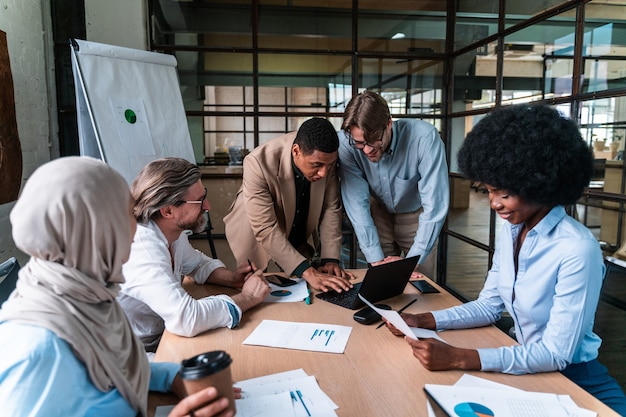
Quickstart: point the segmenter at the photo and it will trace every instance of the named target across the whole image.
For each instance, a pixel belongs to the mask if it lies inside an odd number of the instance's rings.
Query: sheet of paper
[[[286,371],[268,375],[252,378],[234,383],[234,386],[238,387],[245,391],[247,387],[254,386],[258,386],[267,384],[284,382],[300,378],[306,377],[309,375],[301,368],[292,370]]]
[[[252,398],[286,392],[292,392],[296,395],[298,390],[305,399],[304,403],[321,410],[331,409],[332,410],[339,408],[320,388],[314,376],[305,376],[305,377],[282,381],[278,382],[259,385],[247,385],[246,389],[242,392],[242,398]],[[299,398],[294,401],[299,401]]]
[[[117,130],[120,140],[124,144],[130,156],[153,156],[157,154],[155,150],[143,100],[139,98],[135,99],[121,98],[116,98],[110,97],[109,102]]]
[[[439,340],[445,343],[448,343],[444,340],[439,336],[437,331],[426,329],[421,328],[409,327],[413,334],[415,339],[426,338],[434,338]]]
[[[367,300],[360,294],[358,294],[360,299],[384,318],[392,324],[406,336],[412,339],[418,339],[418,338],[407,324],[401,317],[397,311],[391,310],[386,310],[375,307],[374,305]]]
[[[556,394],[531,392],[516,390],[498,390],[499,395],[494,395],[494,389],[475,387],[469,387],[426,384],[424,388],[449,415],[473,415],[521,417],[568,417],[569,413],[560,402]]]
[[[328,324],[291,322],[269,320],[263,320],[247,338],[243,342],[243,344],[252,345],[257,345],[273,347],[334,353],[343,353],[353,327]]]
[[[524,391],[517,388],[507,385],[495,382],[482,378],[467,374],[465,374],[453,385],[457,386],[472,387],[478,387],[483,388],[516,391]],[[556,395],[561,404],[567,411],[570,417],[593,417],[598,414],[590,410],[578,407],[569,395]]]
[[[301,278],[291,278],[297,282],[297,284],[286,287],[282,287],[269,283],[271,290],[264,300],[263,302],[302,302],[308,295],[307,282]]]
[[[235,400],[238,417],[277,417],[275,416],[297,417],[296,411],[290,394],[287,390],[286,392],[252,398],[240,399]]]

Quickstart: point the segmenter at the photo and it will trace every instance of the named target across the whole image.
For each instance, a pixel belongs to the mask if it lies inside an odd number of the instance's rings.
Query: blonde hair
[[[201,177],[201,173],[199,167],[182,158],[169,157],[155,160],[146,165],[138,175],[131,186],[131,193],[134,200],[133,213],[138,222],[145,224],[160,216],[160,209],[169,205],[179,205],[183,203],[184,197],[189,188],[195,184]]]

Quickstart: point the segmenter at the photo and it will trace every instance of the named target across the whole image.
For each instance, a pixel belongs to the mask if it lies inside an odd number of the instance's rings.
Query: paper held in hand
[[[375,307],[374,305],[367,300],[360,294],[357,294],[363,302],[373,309],[384,318],[392,324],[406,336],[417,341],[417,337],[405,321],[401,317],[397,311],[391,310],[386,310]]]

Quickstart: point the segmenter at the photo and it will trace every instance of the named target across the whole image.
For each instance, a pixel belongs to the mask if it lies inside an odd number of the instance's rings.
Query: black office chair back
[[[15,257],[12,257],[0,264],[0,305],[6,301],[11,293],[15,289],[18,276],[18,274],[20,267],[19,263]]]

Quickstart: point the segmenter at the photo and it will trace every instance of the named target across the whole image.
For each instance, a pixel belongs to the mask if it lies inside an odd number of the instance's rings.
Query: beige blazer
[[[288,233],[291,229],[295,213],[295,184],[291,148],[297,132],[292,132],[276,138],[256,148],[243,159],[243,182],[227,214],[224,218],[225,234],[238,265],[245,264],[249,258],[259,269],[266,269],[270,258],[286,271],[290,275],[306,258],[295,249],[288,241]],[[310,202],[306,231],[309,239],[318,228],[321,245],[321,258],[340,259],[342,232],[341,228],[342,214],[337,170],[335,165],[324,179],[311,183]]]

